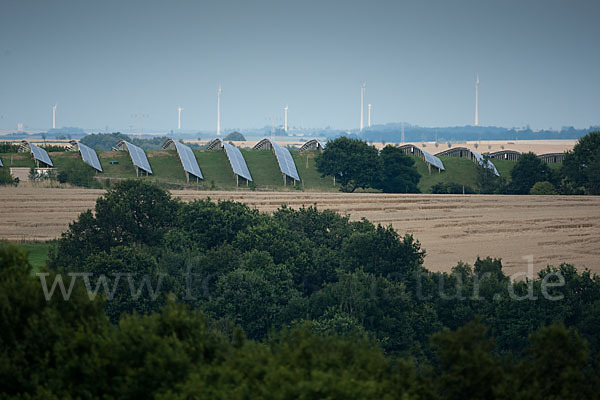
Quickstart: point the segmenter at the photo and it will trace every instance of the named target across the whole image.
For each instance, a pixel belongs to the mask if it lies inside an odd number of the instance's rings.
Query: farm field
[[[284,203],[294,208],[316,204],[319,209],[331,209],[350,216],[354,221],[365,217],[374,223],[391,224],[400,234],[412,233],[427,251],[425,266],[434,271],[448,271],[460,260],[472,264],[478,255],[502,258],[507,275],[528,269],[525,257],[532,256],[536,271],[550,264],[557,266],[563,262],[573,263],[580,270],[586,267],[600,274],[600,197],[570,196],[415,195],[357,194],[301,192],[204,191],[172,191],[173,195],[185,201],[209,197],[214,200],[234,200],[243,202],[264,212],[272,212]],[[57,238],[81,212],[94,207],[96,198],[102,194],[103,190],[38,188],[32,187],[0,189],[0,239],[15,241],[42,241]]]

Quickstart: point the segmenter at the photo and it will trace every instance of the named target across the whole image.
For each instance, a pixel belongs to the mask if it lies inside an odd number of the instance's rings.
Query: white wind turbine
[[[364,99],[366,86],[366,82],[361,85],[361,103],[360,108],[361,106],[360,113],[360,131],[362,131],[364,127]]]
[[[52,129],[55,129],[56,127],[56,123],[55,125],[56,119],[56,114],[57,104],[56,104],[52,106]]]
[[[183,110],[183,109],[180,105],[177,110],[178,110],[178,130],[181,130],[181,113]]]

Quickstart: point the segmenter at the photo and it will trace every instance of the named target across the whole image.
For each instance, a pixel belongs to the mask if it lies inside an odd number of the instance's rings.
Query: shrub
[[[553,184],[547,181],[541,181],[543,182],[538,182],[531,188],[530,193],[532,195],[554,195],[557,193]]]

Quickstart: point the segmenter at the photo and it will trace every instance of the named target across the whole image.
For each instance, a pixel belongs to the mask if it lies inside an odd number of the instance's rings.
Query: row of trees
[[[572,151],[566,152],[560,169],[552,170],[547,163],[543,162],[533,153],[522,154],[511,171],[509,180],[503,177],[497,177],[483,167],[478,168],[477,184],[481,193],[512,194],[542,194],[546,195],[559,194],[585,194],[596,195],[600,194],[600,131],[591,132],[578,140]]]
[[[106,306],[99,297],[92,301],[83,284],[75,284],[68,302],[57,296],[46,299],[38,278],[32,274],[24,251],[11,245],[1,245],[0,250],[0,343],[0,396],[5,399],[204,399],[293,398],[416,399],[447,400],[461,399],[594,399],[599,397],[600,381],[586,341],[575,331],[559,323],[540,328],[527,337],[523,337],[524,351],[513,360],[497,352],[494,338],[483,324],[476,319],[457,329],[444,329],[431,336],[428,346],[432,353],[431,361],[416,364],[411,357],[386,354],[370,336],[360,332],[336,334],[334,330],[305,323],[273,333],[262,341],[248,339],[242,330],[170,301],[154,313],[123,315],[116,325],[110,323],[103,310]],[[520,314],[519,320],[526,325],[532,321]],[[57,274],[47,271],[47,278],[52,281]]]
[[[316,156],[316,169],[324,176],[333,176],[341,185],[341,190],[351,192],[357,189],[366,189],[370,188],[379,189],[387,193],[419,193],[418,185],[421,175],[417,172],[413,159],[406,155],[399,149],[392,146],[387,146],[379,152],[376,148],[361,140],[344,137],[340,137],[328,143],[324,151]]]
[[[496,176],[491,169],[481,165],[477,166],[476,185],[479,193],[488,194],[600,194],[600,132],[592,132],[580,139],[573,149],[565,154],[561,169],[553,170],[533,153],[522,154],[511,170],[510,177]],[[374,147],[363,141],[344,137],[340,137],[328,143],[326,149],[316,157],[317,170],[324,176],[333,176],[341,185],[341,190],[352,192],[359,188],[365,189],[370,188],[399,193],[418,192],[419,175],[414,166],[414,160],[398,149],[388,145],[380,152]],[[435,184],[432,193],[472,193],[474,189],[452,182]],[[494,161],[484,156],[485,160]]]
[[[600,194],[600,132],[592,132],[581,138],[571,151],[566,152],[561,168],[557,170],[553,170],[533,153],[523,154],[512,168],[509,181],[494,176],[480,168],[478,172],[478,184],[482,193],[535,194],[587,194],[596,195]]]
[[[318,331],[364,334],[372,338],[389,354],[406,355],[424,362],[433,359],[428,337],[444,328],[456,329],[478,316],[496,339],[496,352],[519,355],[527,344],[527,337],[541,327],[558,321],[577,329],[589,344],[594,358],[600,354],[600,338],[596,333],[600,325],[600,279],[588,271],[578,272],[570,265],[544,269],[537,277],[514,282],[503,273],[500,259],[479,259],[471,266],[459,262],[450,273],[433,273],[423,267],[425,252],[411,235],[400,236],[390,227],[375,226],[367,221],[352,221],[331,211],[319,211],[313,207],[294,210],[283,206],[271,215],[262,214],[240,203],[201,201],[182,203],[161,189],[142,181],[126,181],[118,184],[98,200],[94,211],[83,213],[64,233],[50,259],[49,267],[55,271],[91,274],[92,289],[104,279],[112,298],[104,307],[108,317],[116,324],[124,314],[158,312],[166,303],[168,293],[195,310],[202,311],[225,330],[233,325],[241,327],[249,338],[262,341],[272,332],[306,323]],[[549,290],[545,287],[558,273],[565,283]]]

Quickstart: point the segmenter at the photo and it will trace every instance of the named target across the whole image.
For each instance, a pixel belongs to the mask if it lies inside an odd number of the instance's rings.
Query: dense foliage
[[[62,145],[45,144],[41,146],[41,147],[48,152],[66,152],[68,148]]]
[[[574,149],[566,154],[563,162],[562,171],[561,171],[565,178],[567,185],[573,188],[582,188],[587,194],[600,195],[600,131],[596,131],[590,133],[579,140]]]
[[[513,283],[503,272],[500,260],[478,258],[473,267],[460,263],[449,273],[431,273],[423,267],[425,253],[411,235],[400,236],[390,227],[375,226],[367,221],[352,221],[331,211],[319,211],[313,207],[294,210],[283,206],[271,215],[261,214],[240,203],[203,200],[185,203],[175,200],[165,191],[142,181],[126,181],[117,185],[98,201],[94,212],[83,213],[62,236],[49,264],[53,270],[91,273],[94,287],[102,275],[114,296],[104,307],[110,319],[116,323],[124,313],[136,312],[146,314],[159,310],[166,302],[167,292],[195,310],[201,310],[221,326],[239,325],[250,339],[264,339],[273,331],[307,322],[314,330],[365,334],[378,342],[387,353],[410,355],[420,360],[432,359],[428,337],[444,327],[456,329],[479,315],[496,339],[497,351],[519,353],[527,344],[526,338],[540,327],[562,321],[569,327],[575,327],[590,344],[594,356],[599,354],[600,340],[594,329],[600,318],[600,278],[587,272],[578,274],[570,264],[545,270],[535,279]],[[545,298],[543,282],[558,273],[565,278],[565,285],[550,291],[565,298],[559,302]],[[538,300],[518,301],[513,298],[530,292]],[[137,288],[136,296],[130,296],[131,287]]]
[[[87,164],[81,162],[81,159],[77,158],[72,158],[70,159],[65,159],[64,162],[56,176],[56,179],[61,183],[67,183],[76,186],[91,188],[100,188],[101,186],[100,182],[95,178],[96,174],[96,170]]]
[[[444,183],[445,182],[440,182],[434,185],[433,185],[431,190],[433,194],[474,194],[475,192],[470,186],[466,185],[459,184],[454,182]]]
[[[556,190],[554,185],[550,182],[546,181],[542,181],[534,184],[530,190],[530,194],[535,195],[554,195],[556,194]]]
[[[341,137],[327,143],[326,147],[322,153],[318,154],[315,161],[317,170],[324,176],[333,176],[341,185],[341,190],[352,192],[359,188],[363,189],[372,188],[381,190],[390,193],[419,193],[417,186],[420,179],[413,160],[399,149],[392,146],[386,146],[380,153],[376,148],[361,140],[344,137]]]
[[[103,302],[80,283],[74,284],[68,302],[57,295],[46,299],[41,278],[32,275],[25,252],[11,245],[1,245],[0,252],[0,396],[7,399],[140,399],[246,399],[250,398],[429,399],[597,399],[600,392],[599,378],[587,342],[575,331],[559,323],[538,329],[529,336],[520,337],[524,350],[511,360],[499,354],[487,328],[477,319],[457,328],[447,328],[434,334],[427,346],[433,356],[417,366],[411,358],[387,354],[363,331],[347,331],[342,334],[307,322],[274,333],[265,341],[248,340],[242,330],[170,301],[155,313],[122,315],[117,325],[110,323],[103,310]],[[394,291],[385,291],[381,284],[369,288],[370,295],[361,291],[360,280],[338,288],[352,297],[345,299],[346,316],[328,320],[332,327],[352,326],[352,315],[361,312],[360,303],[373,296],[394,297]],[[519,322],[529,324],[531,316],[515,309],[514,320],[503,322],[519,330]],[[366,316],[386,319],[385,314],[378,316],[372,303]],[[43,273],[46,282],[53,282],[57,275],[53,271]],[[572,297],[574,302],[590,295],[589,290]],[[400,329],[390,338],[399,340],[404,332]],[[479,264],[495,273],[491,262]],[[489,286],[481,289],[485,298]],[[406,309],[405,314],[417,312]]]
[[[4,141],[5,142],[0,142],[0,153],[17,153],[19,148],[19,145]]]
[[[380,189],[385,193],[418,193],[419,190],[417,186],[420,179],[420,175],[417,171],[415,165],[415,161],[404,153],[401,149],[391,146],[386,146],[380,151],[381,169],[379,181],[375,186]]]
[[[340,137],[328,143],[325,149],[322,153],[318,154],[315,160],[317,170],[324,176],[332,176],[342,185],[342,190],[349,191],[353,191],[359,188],[366,188],[373,187],[377,181],[377,177],[380,170],[379,162],[378,150],[367,143],[356,139],[352,139],[344,137]]]
[[[531,153],[522,154],[511,171],[511,180],[509,186],[510,193],[515,194],[528,194],[533,186],[538,182],[546,181],[551,182],[555,181],[555,177],[547,163],[539,159],[535,154],[530,152]]]
[[[15,181],[15,180],[10,173],[10,169],[5,167],[0,167],[0,184],[1,186],[12,185],[17,185],[19,181]]]

